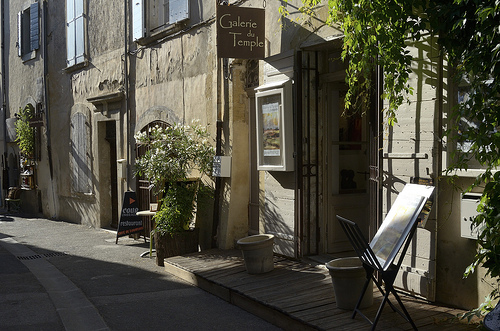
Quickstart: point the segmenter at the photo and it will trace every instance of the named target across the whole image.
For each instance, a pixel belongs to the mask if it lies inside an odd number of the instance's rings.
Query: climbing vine
[[[376,65],[383,66],[384,76],[383,97],[386,101],[385,113],[389,124],[397,122],[397,111],[412,92],[409,82],[412,58],[407,46],[409,42],[418,41],[427,34],[437,37],[443,55],[447,57],[456,85],[465,82],[468,86],[467,97],[452,110],[450,125],[446,135],[460,146],[455,153],[454,162],[448,170],[467,169],[471,160],[476,160],[484,170],[471,187],[483,186],[483,193],[478,215],[473,221],[480,229],[477,255],[464,275],[469,275],[478,265],[482,265],[490,276],[497,280],[497,286],[491,293],[492,300],[499,297],[498,287],[500,280],[500,173],[495,170],[500,164],[500,83],[500,2],[491,0],[391,0],[383,1],[361,0],[328,0],[329,12],[328,24],[339,24],[344,34],[342,57],[348,64],[346,81],[349,89],[346,98],[346,108],[362,105],[370,100],[371,74]],[[304,13],[312,13],[322,0],[302,0]],[[282,9],[282,14],[287,15],[286,10]]]

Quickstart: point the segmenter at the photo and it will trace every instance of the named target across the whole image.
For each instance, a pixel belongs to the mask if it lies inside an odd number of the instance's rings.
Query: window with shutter
[[[73,191],[79,193],[91,193],[91,179],[90,175],[91,171],[90,164],[90,152],[89,147],[90,127],[86,115],[80,112],[76,112],[71,118],[71,161],[72,183]]]
[[[85,23],[86,17],[84,11],[84,0],[66,0],[66,17],[67,51],[67,66],[70,67],[84,62],[85,58],[86,21]]]
[[[189,0],[133,0],[132,14],[133,30],[132,36],[135,41],[148,37],[153,37],[156,35],[164,35],[162,33],[176,30],[171,28],[177,23],[189,19]]]
[[[33,3],[29,7],[22,11],[18,13],[18,39],[17,43],[18,49],[18,55],[22,57],[23,61],[31,59],[35,57],[35,51],[39,49],[39,38],[40,40],[39,31],[40,33],[39,24],[39,7],[38,3]]]

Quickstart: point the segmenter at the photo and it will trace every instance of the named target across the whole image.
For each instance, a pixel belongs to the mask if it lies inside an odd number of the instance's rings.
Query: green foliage
[[[209,134],[204,127],[195,124],[190,126],[175,125],[164,129],[158,126],[151,129],[150,132],[140,132],[135,135],[136,142],[140,145],[147,145],[147,152],[141,157],[136,160],[136,174],[144,176],[150,180],[158,193],[163,191],[165,183],[171,183],[185,180],[189,177],[207,175],[211,174],[212,165],[214,153],[214,149],[209,142]]]
[[[349,88],[345,98],[345,109],[351,109],[355,112],[367,109],[370,99],[372,85],[372,74],[376,66],[381,65],[384,69],[384,77],[383,96],[387,101],[386,116],[391,124],[397,122],[395,114],[398,107],[404,103],[413,92],[408,82],[409,75],[411,71],[410,65],[412,58],[408,51],[406,43],[408,39],[419,40],[424,23],[418,16],[419,1],[390,1],[328,0],[329,14],[328,24],[338,23],[344,33],[344,44],[342,52],[342,59],[347,61],[348,66],[346,80]],[[301,12],[307,13],[322,0],[303,0],[303,5],[310,10],[301,9]],[[281,10],[282,14],[288,14],[285,10]]]
[[[194,216],[195,201],[197,190],[198,182],[193,182],[191,183],[185,182],[183,183],[176,183],[170,186],[167,190],[164,197],[161,202],[161,208],[153,218],[156,225],[155,230],[162,235],[169,234],[179,233],[188,228],[189,222]]]
[[[493,173],[487,171],[477,178],[475,185],[485,183],[483,194],[478,210],[481,213],[473,219],[473,226],[478,226],[480,230],[478,237],[478,243],[479,247],[473,263],[466,269],[465,277],[473,273],[478,265],[482,265],[490,276],[498,281],[500,276],[500,172]],[[496,299],[500,295],[497,283],[497,287],[493,289],[491,296]]]
[[[433,25],[439,33],[440,41],[456,71],[454,76],[457,82],[468,82],[469,86],[468,97],[459,104],[452,114],[456,124],[447,134],[460,145],[467,147],[457,150],[455,157],[456,161],[450,169],[467,169],[469,161],[476,160],[485,170],[476,180],[472,187],[483,186],[483,195],[478,210],[480,214],[473,221],[473,225],[481,229],[477,239],[478,249],[474,260],[465,272],[465,276],[470,275],[481,264],[497,283],[490,295],[493,299],[499,298],[500,272],[500,173],[496,173],[496,168],[500,163],[500,134],[498,130],[500,118],[500,87],[498,79],[500,75],[500,2],[459,0],[447,5],[438,4],[434,7],[439,15],[433,19]],[[470,125],[462,125],[465,121]]]
[[[479,307],[463,313],[457,314],[455,318],[452,319],[452,322],[461,320],[465,320],[469,323],[474,323],[475,318],[479,320],[483,317],[494,308],[494,305],[492,301],[490,296],[489,295],[485,297],[485,301],[479,305]]]
[[[209,142],[209,134],[205,128],[196,124],[188,126],[176,125],[165,129],[158,126],[153,128],[148,132],[138,133],[134,136],[138,144],[147,146],[146,152],[136,160],[136,175],[145,176],[153,185],[156,193],[160,198],[160,208],[154,217],[156,225],[156,231],[162,234],[181,232],[193,217],[199,185],[204,186],[200,183],[202,175],[211,176],[213,158],[215,154],[214,149]],[[199,178],[195,181],[187,179]]]
[[[35,145],[35,141],[34,128],[29,126],[29,120],[34,117],[34,108],[29,104],[24,107],[25,108],[20,108],[19,111],[18,118],[15,124],[15,129],[17,138],[16,140],[22,153],[27,157],[33,156]]]
[[[450,65],[456,83],[466,82],[470,85],[469,97],[454,109],[450,117],[456,124],[451,126],[447,133],[449,140],[467,148],[457,150],[456,161],[449,169],[467,169],[469,161],[476,160],[485,170],[472,186],[484,186],[482,201],[479,209],[481,213],[473,222],[482,229],[479,235],[477,256],[465,274],[471,274],[479,264],[485,267],[488,274],[497,279],[497,288],[492,291],[492,298],[499,298],[498,286],[500,279],[500,175],[494,171],[500,164],[500,73],[500,2],[491,0],[394,0],[382,1],[360,0],[328,0],[330,24],[339,24],[344,33],[343,58],[348,61],[347,80],[349,89],[346,99],[346,110],[353,106],[359,109],[369,101],[372,73],[376,65],[383,65],[384,75],[383,97],[387,102],[386,115],[389,124],[396,123],[396,109],[406,101],[412,90],[408,83],[413,58],[407,47],[409,42],[420,40],[426,34],[438,37],[438,42]],[[311,9],[319,4],[322,0],[302,0],[303,5]],[[289,14],[282,9],[283,16]],[[465,122],[471,125],[460,125]]]

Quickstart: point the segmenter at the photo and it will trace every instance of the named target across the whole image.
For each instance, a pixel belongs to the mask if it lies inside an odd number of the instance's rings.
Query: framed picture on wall
[[[271,171],[294,171],[293,152],[293,115],[292,92],[292,84],[291,80],[285,80],[266,84],[256,88],[256,106],[257,154],[258,170]]]

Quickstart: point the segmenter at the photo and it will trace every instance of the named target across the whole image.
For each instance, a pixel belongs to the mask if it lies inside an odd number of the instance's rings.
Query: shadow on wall
[[[260,197],[265,200],[260,202],[264,207],[262,218],[264,225],[264,232],[275,236],[274,242],[275,244],[274,251],[285,256],[295,257],[295,248],[294,225],[295,215],[294,184],[293,177],[288,173],[270,173],[270,177],[274,178],[273,184],[278,185],[261,193]]]
[[[203,251],[204,250],[212,248],[212,230],[213,224],[214,202],[214,188],[211,186],[205,184],[201,184],[198,192],[196,218],[196,227],[200,229],[199,240],[200,249]]]
[[[61,214],[59,215],[58,219],[67,221],[73,223],[89,226],[95,228],[99,228],[100,224],[98,219],[93,219],[89,216],[94,215],[98,215],[96,199],[93,195],[89,196],[85,195],[84,197],[79,196],[77,197],[61,197],[60,202],[60,210]]]

